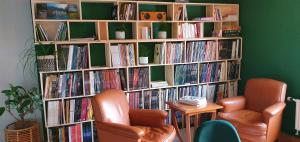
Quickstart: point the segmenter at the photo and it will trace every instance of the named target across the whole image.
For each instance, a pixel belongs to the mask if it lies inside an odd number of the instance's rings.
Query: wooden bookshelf
[[[77,100],[81,104],[84,98],[87,102],[94,95],[91,86],[98,87],[95,81],[94,75],[102,75],[106,72],[115,73],[117,78],[120,76],[120,85],[127,96],[128,100],[134,99],[136,102],[129,102],[135,106],[141,108],[152,108],[151,104],[158,103],[152,107],[170,112],[164,103],[170,96],[165,94],[174,91],[172,100],[176,100],[181,96],[190,94],[202,96],[205,94],[213,95],[213,102],[218,99],[217,92],[221,90],[227,94],[227,97],[236,94],[237,90],[236,86],[240,78],[240,68],[242,57],[242,37],[236,36],[223,36],[223,34],[212,34],[233,27],[239,27],[239,4],[211,3],[187,3],[143,1],[109,0],[31,0],[32,8],[32,17],[36,50],[46,51],[48,52],[37,52],[37,56],[41,56],[50,55],[55,57],[53,61],[55,67],[53,70],[39,71],[40,77],[40,83],[43,101],[45,124],[47,131],[47,140],[51,141],[53,133],[59,133],[64,127],[64,131],[73,129],[73,126],[78,126],[80,134],[79,141],[96,141],[96,134],[94,130],[94,121],[92,118],[80,119],[73,122],[67,122],[70,117],[70,100]],[[112,47],[121,44],[126,46],[126,53],[132,47],[134,65],[127,64],[116,66],[113,61],[114,56],[111,54]],[[65,4],[68,8],[68,18],[49,18],[49,13],[41,10],[40,8],[48,4]],[[161,21],[151,20],[142,20],[139,13],[143,11],[152,11],[165,12],[167,16],[166,20]],[[147,82],[145,87],[130,87],[131,81],[135,77],[129,75],[136,70],[140,73],[140,69],[145,69],[145,78],[142,80]],[[57,102],[60,118],[60,122],[53,124],[49,124],[48,117],[49,102]],[[189,79],[194,78],[194,82],[177,83],[176,70],[180,75],[180,69],[184,70],[188,70],[190,66],[195,66],[194,74],[190,73]],[[181,36],[180,32],[188,33],[178,28],[186,23],[195,26],[198,24],[203,28],[195,29],[189,34],[199,32],[193,37],[186,38]],[[132,4],[133,9],[136,11],[132,19],[121,19],[122,12],[120,7],[125,4]],[[180,44],[181,46],[179,54],[181,57],[174,55],[176,59],[180,57],[180,61],[174,61],[168,62],[172,52],[167,53],[167,49],[177,48]],[[155,44],[160,44],[159,49],[164,50],[160,63],[154,63]],[[151,51],[146,55],[149,59],[150,63],[145,65],[140,64],[139,59],[141,53],[146,49]],[[159,39],[157,34],[163,24],[167,25],[167,39]],[[64,60],[62,57],[67,57],[70,51],[77,53],[77,65],[73,66],[73,61]],[[119,28],[123,28],[126,33],[126,39],[116,39],[115,32]],[[168,86],[153,88],[151,83],[157,81],[166,81]],[[149,38],[146,39],[142,38],[142,28],[146,26],[149,30]],[[54,80],[59,81],[65,81],[65,84],[57,82],[58,86],[49,91],[49,86]],[[205,74],[202,67],[213,68],[217,71],[210,70],[209,75]],[[86,130],[90,130],[91,139],[85,140]],[[57,89],[62,87],[58,85],[65,85],[69,92]],[[111,15],[117,5],[120,8],[116,11],[115,18]],[[159,93],[152,93],[149,101],[145,98],[150,96],[148,91],[155,91]],[[68,83],[79,83],[75,91],[73,86]],[[122,70],[125,81],[122,82],[120,72]],[[221,19],[216,18],[216,10],[220,11],[219,15]],[[200,54],[200,44],[202,44],[201,49],[204,54]],[[132,99],[130,95],[139,96]],[[57,96],[51,96],[53,91]],[[41,26],[43,30],[35,28]],[[198,58],[194,60],[190,56]],[[100,82],[105,81],[101,77]],[[194,18],[202,18],[205,20],[197,19]],[[197,51],[197,55],[192,54]],[[222,71],[217,67],[222,67]],[[185,72],[189,75],[189,70]],[[137,75],[138,81],[141,80]],[[119,50],[121,55],[121,46]],[[48,76],[57,76],[52,78]],[[187,80],[188,77],[182,77]],[[88,111],[87,105],[85,110]],[[178,13],[182,15],[178,17]],[[211,75],[213,71],[215,75]],[[152,97],[156,99],[151,100]]]

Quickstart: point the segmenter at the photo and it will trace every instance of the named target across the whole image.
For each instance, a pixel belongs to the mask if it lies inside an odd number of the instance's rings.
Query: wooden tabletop
[[[195,106],[187,105],[179,103],[169,102],[166,103],[169,105],[170,109],[173,109],[181,112],[185,114],[203,113],[208,112],[215,111],[219,109],[221,109],[224,107],[219,105],[218,105],[214,103],[208,103],[206,107],[198,108],[200,107]]]

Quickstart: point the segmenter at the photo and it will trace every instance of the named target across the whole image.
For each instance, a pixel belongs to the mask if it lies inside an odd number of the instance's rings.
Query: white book
[[[70,118],[70,123],[74,123],[74,119],[75,109],[75,100],[73,99],[71,100],[70,101],[70,114],[69,112],[70,116],[69,115]]]
[[[60,124],[59,123],[59,101],[49,101],[48,104],[47,114],[48,122],[48,126],[52,126]]]
[[[68,60],[67,69],[70,70],[72,69],[73,53],[74,49],[74,45],[70,45],[69,47]]]
[[[198,88],[198,97],[202,97],[202,86],[201,84]]]
[[[58,94],[60,98],[63,90],[64,91],[63,89],[63,85],[64,75],[59,75],[58,88]]]
[[[92,71],[89,72],[90,86],[90,91],[91,95],[95,95],[95,83],[94,72]]]
[[[237,40],[236,43],[236,50],[235,57],[238,58],[239,58],[239,51],[240,47],[239,49],[240,45],[240,40]]]
[[[118,45],[113,45],[115,46],[111,46],[110,49],[111,55],[112,65],[113,67],[117,67],[122,66],[121,57],[120,49]]]
[[[236,58],[235,54],[236,56],[236,41],[232,41],[232,48],[231,59],[235,59]]]

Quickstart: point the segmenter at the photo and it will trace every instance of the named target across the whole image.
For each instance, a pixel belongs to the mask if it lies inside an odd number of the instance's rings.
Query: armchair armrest
[[[131,125],[147,126],[154,127],[161,127],[165,125],[165,120],[167,116],[167,113],[164,111],[159,110],[155,110],[137,109],[131,109],[129,112],[129,114]]]
[[[238,96],[236,97],[226,98],[219,101],[219,104],[223,106],[224,107],[223,110],[225,113],[232,112],[243,109],[245,108],[246,100],[244,96]]]
[[[115,134],[119,136],[135,139],[139,139],[143,137],[145,134],[143,130],[139,128],[122,124],[115,123],[101,122],[95,122],[98,123],[97,128],[97,129],[108,132],[109,133]]]
[[[279,102],[281,103],[276,103],[268,107],[263,111],[263,115],[265,122],[268,122],[270,118],[274,117],[272,116],[276,116],[276,115],[281,113],[284,109],[286,105],[284,102]]]

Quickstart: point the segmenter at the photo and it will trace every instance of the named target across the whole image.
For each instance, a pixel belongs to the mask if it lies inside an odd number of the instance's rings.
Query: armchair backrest
[[[283,82],[282,82],[275,80],[264,78],[259,78],[255,79],[252,79],[248,80],[246,86],[245,90],[246,104],[246,108],[254,111],[261,112],[266,108],[278,102],[284,102],[285,98],[287,85]]]
[[[121,124],[130,125],[129,114],[129,106],[125,95],[123,91],[119,90],[108,90],[98,94],[92,98],[92,103],[95,120],[97,122],[106,122],[117,123]]]

